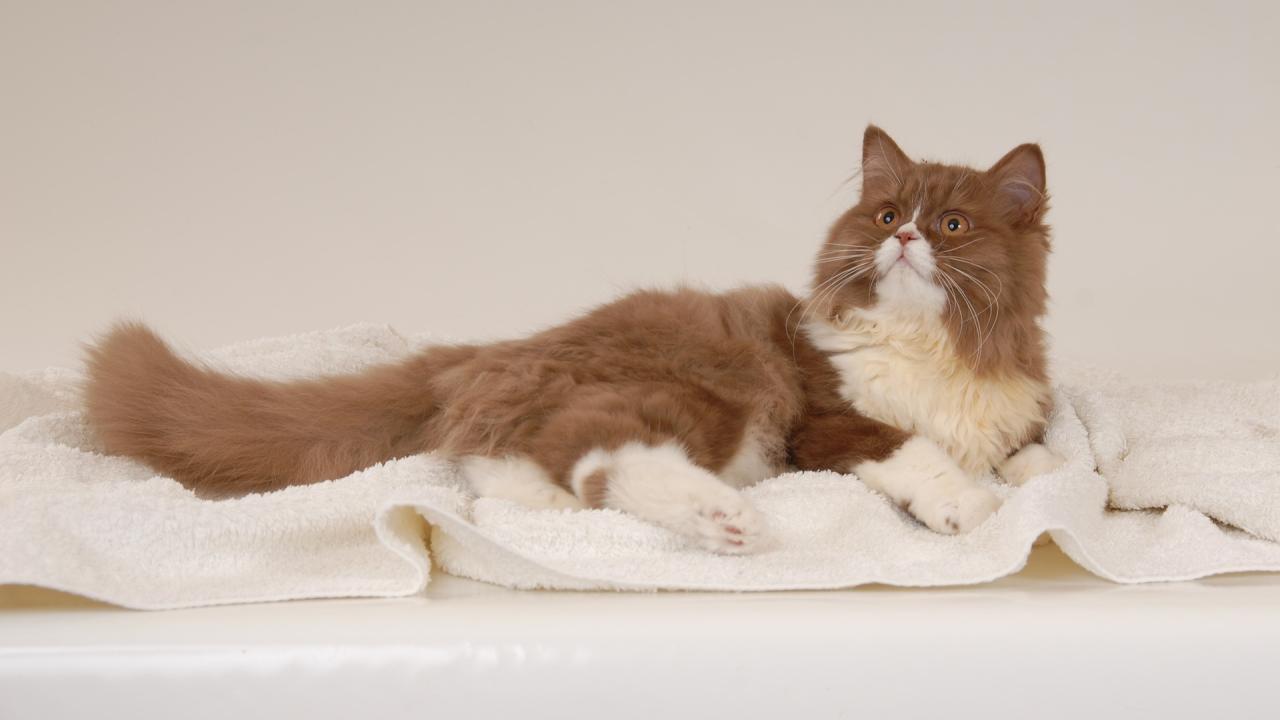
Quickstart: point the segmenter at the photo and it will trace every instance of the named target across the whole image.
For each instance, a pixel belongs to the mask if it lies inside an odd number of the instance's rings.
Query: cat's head
[[[863,141],[861,200],[835,223],[817,259],[810,307],[829,320],[839,321],[859,309],[879,308],[895,313],[939,318],[959,355],[979,372],[1021,371],[1039,374],[1042,370],[1043,342],[1038,320],[1046,308],[1045,271],[1050,242],[1044,216],[1048,206],[1043,155],[1036,144],[1020,144],[987,170],[911,160],[880,128],[868,126]]]

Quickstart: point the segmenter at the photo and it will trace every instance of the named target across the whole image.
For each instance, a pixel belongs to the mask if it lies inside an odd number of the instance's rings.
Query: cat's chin
[[[882,275],[875,286],[876,303],[879,308],[903,314],[934,316],[940,315],[945,306],[947,298],[944,290],[928,279],[907,262],[897,262]]]
[[[892,265],[889,272],[908,272],[914,274],[922,279],[926,279],[924,274],[914,265],[911,262],[906,255],[902,255]]]

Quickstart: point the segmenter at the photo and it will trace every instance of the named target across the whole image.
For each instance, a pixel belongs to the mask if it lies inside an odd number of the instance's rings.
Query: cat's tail
[[[108,452],[134,457],[205,496],[228,496],[336,478],[385,460],[425,450],[429,445],[423,429],[439,405],[430,380],[437,366],[430,351],[399,363],[375,367],[361,374],[285,382],[252,379],[216,371],[181,359],[153,332],[139,323],[120,323],[88,351],[88,377],[85,394],[89,422]]]

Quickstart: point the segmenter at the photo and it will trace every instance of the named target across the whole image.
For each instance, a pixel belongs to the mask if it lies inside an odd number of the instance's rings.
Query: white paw
[[[974,482],[945,451],[931,441],[921,437],[913,437],[884,461],[860,463],[854,470],[869,485],[891,497],[904,509],[934,531],[947,534],[967,532],[981,523],[999,507],[1000,501],[993,493]]]
[[[479,496],[505,499],[533,509],[584,509],[585,505],[579,498],[554,483],[545,470],[531,459],[519,457],[493,458],[478,456],[468,456],[462,459],[462,468],[474,492]]]
[[[1027,445],[1001,463],[998,469],[999,474],[1009,485],[1020,486],[1035,477],[1053,472],[1062,466],[1066,462],[1063,458],[1038,442]]]
[[[966,533],[980,525],[999,508],[1001,503],[998,497],[984,487],[971,485],[958,491],[922,492],[908,504],[908,510],[929,528],[939,533],[950,534]]]
[[[717,553],[739,555],[759,552],[768,546],[770,539],[764,517],[747,501],[736,494],[728,503],[723,501],[696,505],[686,533],[696,538],[703,548]]]
[[[581,500],[571,493],[557,486],[552,486],[540,492],[532,495],[522,503],[534,508],[579,510],[586,509],[586,505]]]
[[[604,470],[609,474],[604,504],[665,527],[697,543],[705,549],[724,554],[747,554],[761,551],[770,544],[764,517],[735,489],[730,487],[708,471],[692,463],[682,448],[672,443],[653,447],[630,442],[614,451],[587,454],[582,472]],[[580,475],[580,468],[575,467],[574,476]]]

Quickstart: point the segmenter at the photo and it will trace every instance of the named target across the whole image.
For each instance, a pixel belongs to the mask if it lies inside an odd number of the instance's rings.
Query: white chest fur
[[[903,430],[925,436],[941,445],[965,470],[976,473],[988,471],[1026,440],[1027,431],[1042,419],[1043,401],[1050,395],[1048,385],[1022,377],[991,378],[977,376],[956,353],[946,331],[937,320],[926,317],[895,314],[879,310],[857,311],[838,323],[818,322],[808,325],[806,331],[817,346],[828,352],[841,377],[840,393],[861,414]]]

